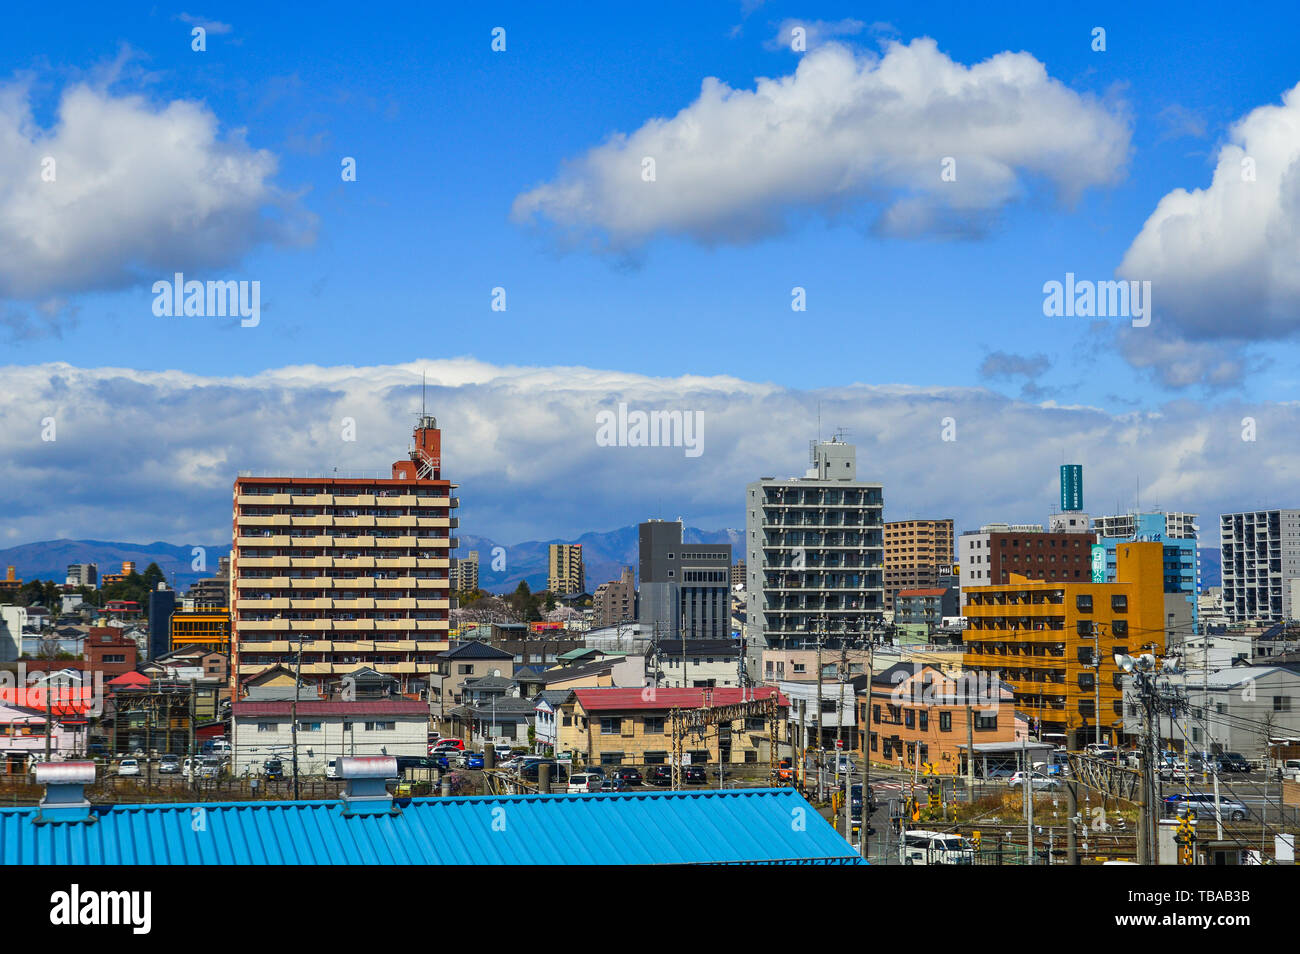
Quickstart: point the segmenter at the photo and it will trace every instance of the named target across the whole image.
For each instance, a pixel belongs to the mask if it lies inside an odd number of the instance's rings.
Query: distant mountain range
[[[194,570],[194,545],[176,545],[160,541],[147,544],[85,540],[55,540],[27,544],[0,550],[0,569],[13,565],[17,577],[25,580],[42,579],[63,583],[66,578],[68,565],[75,563],[96,563],[101,574],[121,572],[123,561],[135,561],[137,572],[143,572],[151,562],[156,562],[163,571],[168,582],[182,591],[197,580],[213,576],[217,572],[219,558],[229,555],[231,548],[229,544],[223,546],[201,545],[204,569]]]
[[[631,566],[635,574],[638,561],[638,527],[632,525],[605,533],[587,533],[575,539],[535,540],[509,546],[479,535],[458,534],[460,546],[455,555],[463,559],[471,549],[480,552],[480,587],[495,593],[514,589],[524,579],[533,591],[546,589],[549,543],[582,543],[588,592],[601,583],[618,579],[624,566]],[[0,570],[12,564],[18,578],[64,581],[68,563],[96,563],[101,574],[120,572],[122,561],[133,560],[139,573],[155,561],[166,575],[167,580],[182,591],[195,581],[215,574],[219,558],[230,555],[230,545],[205,547],[206,570],[198,573],[192,569],[193,545],[176,545],[160,542],[145,544],[84,540],[57,540],[25,544],[0,551]],[[684,543],[732,543],[734,560],[738,558],[744,532],[737,530],[704,531],[694,528],[684,528]],[[501,569],[493,570],[494,552],[498,546],[505,562]]]
[[[549,545],[553,543],[582,544],[587,592],[593,592],[601,583],[619,579],[624,566],[630,566],[635,575],[639,561],[637,524],[604,533],[587,533],[576,538],[533,541],[512,545],[501,545],[489,538],[459,533],[460,548],[455,554],[463,560],[472,549],[479,553],[480,587],[493,592],[515,589],[520,580],[525,580],[533,591],[545,589],[547,582]],[[733,548],[732,563],[740,558],[744,531],[728,529],[709,531],[686,527],[683,532],[683,543],[730,543]],[[503,547],[504,568],[493,570],[493,551],[497,546]]]
[[[157,542],[146,544],[84,540],[57,540],[26,544],[0,550],[0,570],[12,564],[21,580],[47,579],[62,583],[69,563],[97,563],[101,574],[120,572],[122,561],[133,560],[141,573],[152,562],[156,562],[172,584],[183,590],[195,581],[215,574],[219,558],[230,555],[230,546],[204,546],[205,571],[193,570],[193,546]],[[618,579],[624,566],[631,566],[635,574],[638,562],[638,527],[632,525],[604,533],[587,533],[575,539],[526,542],[512,545],[500,544],[490,538],[459,533],[460,546],[455,555],[463,559],[471,549],[479,552],[481,588],[494,592],[512,590],[524,579],[534,592],[546,588],[549,543],[582,543],[588,592],[594,591],[600,583]],[[684,543],[730,543],[733,548],[732,563],[742,557],[743,531],[731,529],[708,531],[687,527],[684,531]],[[1220,586],[1221,572],[1220,548],[1200,548],[1202,587]],[[501,546],[504,568],[493,570],[494,550]]]

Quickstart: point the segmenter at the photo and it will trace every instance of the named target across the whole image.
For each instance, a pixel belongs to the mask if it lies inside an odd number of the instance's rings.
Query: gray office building
[[[652,629],[657,623],[659,635],[666,638],[717,639],[730,637],[730,577],[732,549],[730,544],[689,544],[683,542],[683,524],[678,521],[652,520],[639,525],[639,569],[640,587],[638,620]]]
[[[815,645],[819,633],[825,633],[829,641],[865,638],[881,625],[884,602],[883,571],[883,485],[857,481],[855,446],[838,440],[813,443],[810,467],[803,478],[776,479],[768,476],[748,485],[746,498],[747,592],[747,652],[752,666],[766,648],[798,648]]]

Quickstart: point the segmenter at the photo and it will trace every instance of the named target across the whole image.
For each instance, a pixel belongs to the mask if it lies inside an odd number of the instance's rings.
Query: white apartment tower
[[[857,481],[855,446],[838,440],[813,443],[810,468],[803,478],[778,479],[767,476],[746,486],[746,575],[748,655],[753,662],[765,648],[815,645],[819,632],[831,637],[866,636],[881,622],[884,603],[883,572],[883,485]]]
[[[1221,540],[1223,613],[1231,623],[1254,621],[1275,622],[1294,619],[1300,607],[1300,592],[1293,593],[1293,589],[1300,589],[1300,510],[1291,509],[1222,514],[1220,526]]]

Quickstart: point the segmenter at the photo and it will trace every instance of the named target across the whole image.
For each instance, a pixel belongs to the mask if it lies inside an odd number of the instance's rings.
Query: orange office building
[[[1014,689],[1016,710],[1031,720],[1031,727],[1041,739],[1062,734],[1071,750],[1095,741],[1100,720],[1102,743],[1118,743],[1123,717],[1121,673],[1115,665],[1114,654],[1148,652],[1162,656],[1166,643],[1163,545],[1157,542],[1121,543],[1117,549],[1117,583],[1033,581],[1013,571],[1007,583],[967,588],[964,667],[992,672]],[[1094,653],[1100,656],[1100,668],[1093,666]]]

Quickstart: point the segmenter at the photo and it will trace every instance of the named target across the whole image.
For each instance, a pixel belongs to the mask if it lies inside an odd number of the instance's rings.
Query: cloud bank
[[[685,517],[691,525],[712,528],[744,526],[744,484],[759,477],[802,474],[820,408],[825,431],[844,426],[857,447],[860,477],[882,481],[888,519],[952,516],[964,530],[992,520],[1042,522],[1056,500],[1057,467],[1064,458],[1087,468],[1088,508],[1095,514],[1126,504],[1139,477],[1144,503],[1201,512],[1208,527],[1221,510],[1293,504],[1300,467],[1291,442],[1300,425],[1300,406],[1172,403],[1152,411],[1121,414],[1012,399],[983,388],[868,386],[802,391],[726,377],[657,378],[581,367],[505,367],[462,358],[370,367],[286,367],[243,378],[54,364],[0,368],[0,545],[63,537],[139,541],[215,541],[229,534],[232,483],[239,471],[287,474],[387,474],[392,461],[404,457],[420,402],[420,373],[428,372],[428,406],[443,430],[444,476],[460,485],[462,532],[512,542],[607,530],[661,514]],[[687,457],[681,447],[599,446],[596,416],[622,402],[632,410],[701,412],[703,445],[700,457]],[[1256,419],[1257,441],[1241,440],[1245,416]],[[946,418],[952,418],[957,440],[942,440]],[[354,421],[355,440],[346,440],[347,417]],[[55,441],[42,440],[52,418]]]

